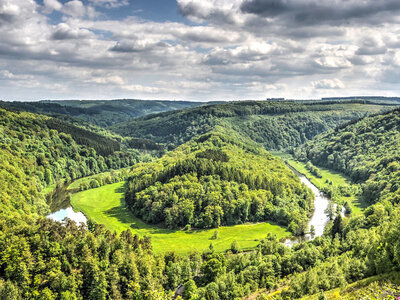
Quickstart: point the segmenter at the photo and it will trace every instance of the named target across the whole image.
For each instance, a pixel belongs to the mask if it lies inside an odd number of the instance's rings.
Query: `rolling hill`
[[[268,149],[280,149],[297,146],[312,138],[316,135],[329,129],[333,129],[340,124],[370,114],[390,109],[390,106],[367,104],[361,101],[339,102],[321,102],[304,104],[295,102],[246,101],[242,102],[232,102],[150,115],[138,118],[125,123],[120,123],[109,128],[121,135],[148,139],[154,142],[166,144],[173,148],[197,136],[213,130],[219,130],[224,131],[228,129],[240,135],[244,138],[253,140],[262,144]]]

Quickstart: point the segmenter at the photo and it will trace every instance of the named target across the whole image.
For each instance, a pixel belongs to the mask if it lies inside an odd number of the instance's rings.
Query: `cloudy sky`
[[[0,99],[10,100],[65,99],[101,99],[124,98],[211,100],[263,99],[267,97],[314,98],[330,96],[373,95],[400,96],[400,0],[394,0],[84,0],[0,0]]]

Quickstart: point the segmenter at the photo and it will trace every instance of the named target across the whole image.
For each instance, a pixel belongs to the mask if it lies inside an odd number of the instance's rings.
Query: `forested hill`
[[[13,208],[28,214],[35,212],[43,214],[47,211],[47,206],[44,202],[44,198],[41,192],[44,188],[61,180],[69,180],[101,172],[112,168],[116,169],[134,164],[138,157],[138,153],[128,152],[119,152],[119,142],[100,135],[49,117],[25,112],[11,112],[0,108],[0,189],[1,211]]]
[[[126,198],[127,205],[133,213],[147,222],[155,224],[161,223],[170,228],[180,228],[187,227],[206,228],[270,220],[287,226],[295,234],[303,234],[307,228],[307,217],[313,207],[313,195],[281,160],[274,157],[260,147],[254,147],[221,134],[210,133],[199,137],[177,148],[157,161],[136,165],[129,177]]]
[[[35,102],[0,102],[0,107],[11,108],[29,112],[60,116],[75,117],[98,126],[105,127],[122,122],[127,121],[133,118],[142,116],[153,113],[156,113],[205,105],[206,103],[202,102],[180,101],[166,101],[156,100],[152,101],[144,100],[122,99],[120,100],[67,100],[51,101],[51,100]]]
[[[174,147],[188,141],[194,137],[216,129],[223,133],[228,129],[232,129],[247,139],[251,139],[262,144],[268,149],[279,149],[297,146],[312,138],[323,131],[334,128],[339,124],[364,116],[371,113],[375,113],[388,108],[388,106],[366,104],[362,101],[344,102],[321,102],[304,104],[293,102],[245,101],[243,102],[232,102],[150,115],[112,126],[112,130],[122,135],[148,139],[160,143],[164,143]]]
[[[300,159],[309,159],[315,164],[337,170],[348,175],[356,182],[366,182],[363,185],[363,193],[365,200],[371,203],[386,200],[392,203],[400,203],[400,109],[396,110],[382,114],[363,118],[363,119],[340,126],[334,131],[320,135],[311,141],[300,147],[296,152],[296,156]]]

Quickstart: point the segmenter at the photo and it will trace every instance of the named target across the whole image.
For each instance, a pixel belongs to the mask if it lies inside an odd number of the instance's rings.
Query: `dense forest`
[[[163,140],[144,133],[155,130],[150,120],[146,129],[143,123],[150,119],[160,126],[159,131],[167,130],[165,118],[174,124],[173,115],[193,114],[194,109],[139,118],[137,122],[143,125],[137,139],[149,138],[154,142],[183,144],[156,161],[136,164],[143,159],[139,152],[127,150],[113,134],[101,134],[38,114],[0,109],[0,299],[140,299],[147,300],[172,299],[177,291],[183,299],[240,299],[255,292],[267,292],[258,299],[296,299],[305,295],[318,294],[324,300],[324,291],[345,286],[366,277],[394,272],[393,281],[400,282],[400,220],[398,177],[399,110],[357,119],[383,107],[352,103],[357,109],[347,111],[335,120],[335,115],[343,104],[303,105],[268,103],[268,113],[254,113],[252,104],[240,104],[234,116],[223,106],[204,107],[204,120],[214,120],[207,130],[201,129],[186,133],[178,130]],[[296,115],[294,124],[301,124],[301,109],[305,109],[303,122],[313,119],[327,124],[304,138],[284,143],[278,147],[294,146],[309,139],[314,138],[294,151],[299,159],[313,161],[307,166],[318,174],[318,166],[324,166],[346,173],[362,186],[363,195],[372,205],[360,215],[345,217],[338,214],[326,228],[324,236],[287,248],[276,237],[269,235],[252,251],[243,252],[234,241],[228,253],[215,253],[211,240],[209,249],[183,256],[172,253],[153,254],[150,237],[133,236],[129,230],[118,235],[89,220],[87,226],[68,221],[64,223],[55,222],[44,217],[49,210],[44,191],[58,182],[94,175],[77,182],[77,189],[87,189],[128,177],[127,203],[133,212],[145,220],[173,228],[208,227],[274,219],[295,233],[303,233],[306,218],[312,208],[312,195],[280,159],[274,157],[249,138],[250,132],[235,130],[242,123],[277,117],[268,129],[272,133],[291,116]],[[182,118],[182,126],[191,123],[194,129],[199,115]],[[376,289],[363,297],[385,298],[387,294]],[[103,171],[133,166],[133,168],[96,175]],[[390,286],[391,295],[400,296],[398,288]],[[336,128],[336,122],[355,120]],[[319,131],[335,128],[313,138]],[[298,130],[289,136],[298,136]],[[209,113],[217,108],[222,111]]]
[[[307,217],[313,206],[313,195],[285,165],[282,161],[272,156],[261,148],[245,144],[221,134],[210,133],[199,137],[177,148],[157,161],[145,164],[140,164],[134,168],[129,176],[126,202],[134,214],[141,217],[144,221],[157,224],[161,223],[170,228],[176,228],[190,226],[201,228],[217,227],[221,225],[229,225],[270,220],[288,226],[294,234],[303,234],[307,229]]]
[[[227,128],[233,130],[242,136],[256,141],[262,144],[268,149],[280,149],[297,146],[312,138],[316,135],[329,129],[333,129],[339,124],[390,108],[389,106],[367,104],[362,101],[357,101],[340,103],[330,102],[320,102],[303,104],[295,102],[244,101],[219,104],[202,107],[150,115],[135,119],[128,122],[114,125],[110,129],[124,136],[148,139],[158,143],[168,144],[172,148],[202,134],[223,128],[222,133]]]
[[[42,213],[46,210],[46,206],[39,194],[45,188],[61,180],[69,181],[78,178],[102,172],[111,169],[117,169],[135,164],[140,157],[137,151],[124,152],[116,151],[120,148],[118,142],[99,135],[48,117],[22,112],[11,112],[0,108],[0,154],[1,158],[0,175],[0,197],[3,208],[12,207],[27,213],[37,212]]]
[[[362,182],[363,196],[366,201],[371,204],[378,202],[395,204],[400,203],[400,109],[383,114],[367,117],[339,126],[335,130],[317,137],[313,140],[300,147],[296,152],[296,156],[300,159],[305,160],[310,160],[315,164],[337,170],[348,175],[356,182]]]
[[[109,100],[105,101],[99,100],[71,100],[28,102],[8,102],[0,101],[0,107],[25,111],[30,112],[50,115],[58,117],[76,118],[98,126],[105,127],[118,123],[149,114],[204,105],[205,103],[200,102],[182,101],[151,101],[128,99],[123,99],[119,100]]]

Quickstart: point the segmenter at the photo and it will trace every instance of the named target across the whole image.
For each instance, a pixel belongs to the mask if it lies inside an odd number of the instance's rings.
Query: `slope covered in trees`
[[[119,100],[68,100],[52,101],[26,102],[8,102],[0,101],[0,107],[11,108],[29,112],[60,116],[75,117],[98,126],[105,127],[122,122],[127,121],[133,118],[143,116],[148,114],[200,106],[206,104],[201,102],[181,101],[164,101],[158,100],[152,101],[128,99],[123,99]]]
[[[285,165],[281,160],[274,157],[261,148],[239,142],[224,135],[210,133],[193,140],[179,147],[155,162],[140,164],[133,169],[129,177],[126,199],[127,204],[134,214],[147,222],[155,224],[161,223],[170,228],[181,228],[189,225],[198,228],[206,228],[269,220],[288,226],[291,231],[296,234],[302,234],[307,228],[307,217],[313,206],[313,195]]]
[[[4,209],[12,207],[25,213],[38,212],[43,214],[46,210],[46,206],[40,192],[43,188],[60,180],[70,180],[94,174],[110,169],[115,169],[134,164],[138,158],[138,152],[118,152],[119,144],[115,141],[51,118],[24,112],[11,112],[0,108],[0,190],[1,208]]]
[[[314,164],[330,168],[346,174],[351,177],[354,181],[363,183],[362,187],[364,199],[371,204],[380,201],[386,201],[392,203],[400,203],[400,109],[383,114],[367,117],[360,120],[339,126],[336,130],[321,135],[299,148],[296,152],[296,156],[300,159],[306,159],[311,160]]]
[[[378,112],[389,107],[378,105],[372,105],[357,101],[351,102],[321,102],[304,104],[295,102],[243,101],[245,102],[233,102],[150,115],[112,126],[112,130],[124,136],[148,139],[158,143],[163,143],[174,147],[188,141],[194,137],[216,129],[222,132],[227,129],[232,129],[245,137],[263,144],[268,149],[278,149],[297,146],[324,131],[334,128],[340,123],[359,118],[370,113]]]

